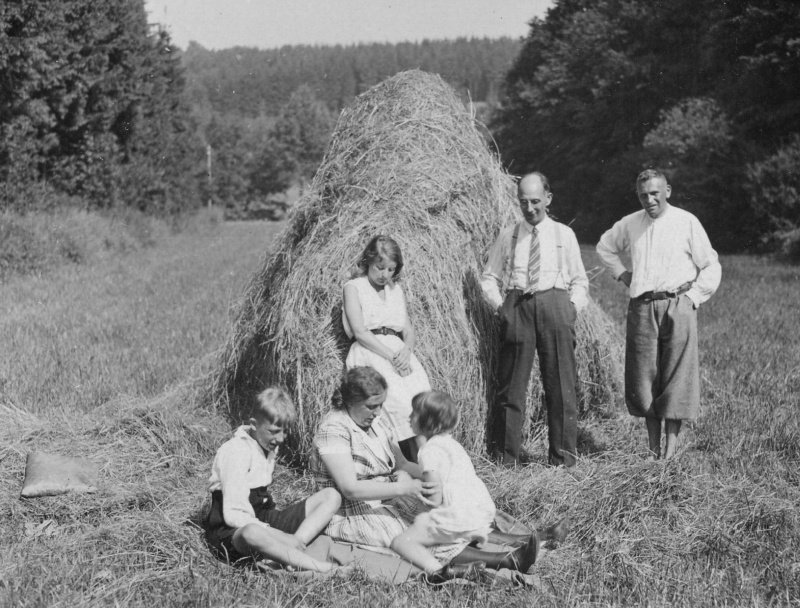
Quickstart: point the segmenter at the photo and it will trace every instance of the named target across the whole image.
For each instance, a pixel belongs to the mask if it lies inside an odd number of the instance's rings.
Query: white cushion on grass
[[[99,467],[88,460],[41,452],[30,452],[27,458],[24,483],[21,493],[22,498],[55,495],[71,492],[97,492],[97,482]]]

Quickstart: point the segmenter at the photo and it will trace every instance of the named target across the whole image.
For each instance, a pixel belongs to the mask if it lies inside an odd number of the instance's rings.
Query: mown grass
[[[715,298],[700,310],[703,405],[698,423],[686,429],[679,459],[670,463],[646,461],[644,426],[622,412],[609,418],[591,418],[581,421],[582,458],[573,470],[553,469],[537,463],[519,472],[500,470],[476,455],[476,464],[500,507],[534,525],[570,513],[575,529],[560,549],[544,553],[536,568],[539,584],[531,590],[464,587],[432,590],[416,584],[397,586],[368,581],[360,573],[346,580],[297,581],[290,576],[230,568],[210,557],[196,524],[206,504],[206,482],[215,448],[230,432],[229,422],[217,413],[196,409],[191,379],[208,369],[228,333],[228,307],[257,265],[271,235],[269,224],[227,225],[214,237],[173,237],[162,245],[85,268],[70,268],[46,280],[15,280],[2,287],[0,332],[3,348],[0,363],[0,529],[0,604],[11,606],[233,606],[510,606],[625,605],[648,606],[800,606],[800,426],[797,397],[800,380],[800,270],[758,258],[724,257],[723,284]],[[101,464],[101,489],[97,494],[18,500],[27,451],[35,449],[84,456]],[[593,295],[621,324],[626,298],[619,285],[601,273],[594,280]],[[277,483],[284,501],[312,491],[309,478],[282,468]],[[528,443],[533,455],[544,461],[545,437],[539,432]],[[584,255],[588,269],[597,263],[588,249]]]

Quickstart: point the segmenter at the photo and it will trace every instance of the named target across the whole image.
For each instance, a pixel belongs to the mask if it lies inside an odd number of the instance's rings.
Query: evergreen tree
[[[632,180],[641,169],[655,164],[668,171],[675,182],[673,200],[707,220],[710,238],[721,250],[741,249],[754,243],[754,224],[738,221],[747,214],[744,190],[747,163],[774,148],[777,137],[799,131],[800,123],[796,91],[800,83],[800,53],[795,42],[800,36],[800,4],[786,0],[769,0],[756,6],[747,1],[677,0],[668,3],[637,0],[557,0],[545,19],[533,21],[526,41],[505,82],[506,100],[492,126],[506,165],[517,174],[537,168],[549,175],[556,197],[555,212],[573,224],[580,237],[591,242],[618,217],[635,209]]]
[[[181,100],[183,83],[178,55],[165,33],[150,33],[142,0],[110,0],[100,3],[89,0],[21,0],[0,4],[0,79],[4,94],[0,103],[0,174],[6,184],[4,204],[11,205],[24,184],[42,180],[69,194],[81,195],[98,208],[130,203],[145,209],[165,212],[192,204],[193,182],[184,177],[197,149],[190,133],[187,110]]]

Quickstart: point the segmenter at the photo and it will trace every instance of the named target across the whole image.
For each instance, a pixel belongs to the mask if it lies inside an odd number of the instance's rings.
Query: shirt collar
[[[672,213],[673,207],[671,204],[667,203],[667,205],[663,213],[659,217],[655,218],[650,217],[650,215],[643,209],[644,216],[650,223],[655,222],[665,218]]]
[[[537,226],[537,229],[540,230],[545,227],[545,224],[552,221],[548,214]],[[530,224],[525,220],[523,218],[522,224],[525,229],[530,233],[532,233],[534,226]]]

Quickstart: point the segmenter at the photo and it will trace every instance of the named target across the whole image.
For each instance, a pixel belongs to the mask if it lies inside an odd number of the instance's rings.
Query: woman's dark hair
[[[335,390],[332,400],[332,408],[339,410],[343,410],[381,394],[387,389],[387,383],[383,376],[373,368],[364,366],[348,369],[343,376],[339,388]]]
[[[449,394],[439,391],[427,391],[416,395],[412,398],[412,411],[417,414],[417,424],[420,431],[426,434],[436,435],[452,431],[457,425],[459,421],[459,414],[458,405]]]
[[[369,266],[381,258],[384,257],[395,264],[395,271],[393,275],[393,280],[398,277],[404,265],[401,249],[395,240],[388,236],[384,235],[378,235],[369,242],[359,258],[356,265],[362,275],[367,274]]]

